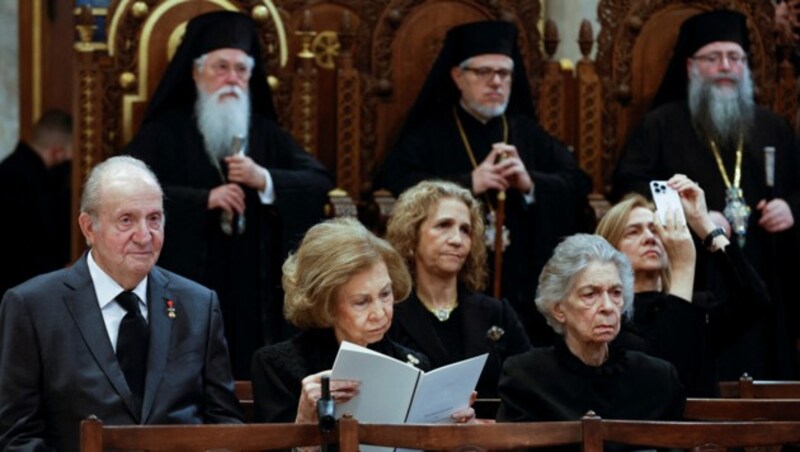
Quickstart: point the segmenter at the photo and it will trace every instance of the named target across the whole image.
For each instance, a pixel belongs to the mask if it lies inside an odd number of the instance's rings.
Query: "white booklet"
[[[468,407],[472,391],[474,391],[488,355],[484,354],[426,372],[419,369],[410,364],[343,340],[332,370],[331,379],[348,379],[360,381],[359,394],[347,403],[336,405],[336,418],[348,412],[361,422],[378,423],[449,423],[453,421],[450,415],[456,411]]]

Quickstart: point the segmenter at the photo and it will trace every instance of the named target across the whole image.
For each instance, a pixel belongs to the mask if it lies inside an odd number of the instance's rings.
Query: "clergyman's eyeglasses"
[[[512,78],[513,69],[501,68],[497,69],[489,67],[465,67],[461,70],[472,72],[481,82],[487,82],[494,79],[494,75],[498,76],[500,81],[504,82]]]
[[[692,59],[711,66],[717,66],[723,63],[724,60],[727,60],[731,66],[735,66],[746,63],[747,59],[746,54],[738,52],[729,52],[725,53],[719,52],[714,52],[707,54],[693,56]]]

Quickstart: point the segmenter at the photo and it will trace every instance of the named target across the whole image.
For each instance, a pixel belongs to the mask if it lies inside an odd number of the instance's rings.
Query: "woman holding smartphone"
[[[750,328],[770,304],[765,284],[746,261],[737,245],[730,242],[711,220],[706,205],[704,191],[695,183],[681,174],[671,177],[665,185],[678,193],[685,220],[673,209],[666,212],[664,223],[657,221],[652,205],[641,195],[630,195],[610,209],[598,225],[596,232],[627,256],[634,270],[634,319],[624,324],[618,340],[628,348],[642,351],[675,364],[689,397],[712,396],[717,393],[715,358],[719,351]],[[695,234],[703,246],[698,255],[691,232]]]

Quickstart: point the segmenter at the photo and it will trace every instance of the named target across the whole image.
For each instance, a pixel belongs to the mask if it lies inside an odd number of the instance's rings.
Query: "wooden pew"
[[[723,450],[734,447],[752,447],[777,446],[800,441],[800,422],[667,422],[602,420],[597,417],[586,416],[582,419],[583,435],[583,452],[602,452],[605,443],[610,442],[632,445],[644,448],[671,448],[711,450]]]
[[[81,422],[81,452],[101,452],[108,449],[125,450],[170,451],[206,451],[210,449],[226,449],[231,451],[281,449],[338,443],[337,433],[322,434],[316,424],[295,424],[291,423],[226,425],[165,425],[107,426],[94,416]]]
[[[561,422],[479,424],[372,424],[358,423],[354,418],[344,417],[339,422],[340,437],[339,442],[340,452],[358,452],[359,444],[392,447],[432,450],[495,450],[518,449],[547,446],[578,445],[581,441],[581,421]]]
[[[243,411],[245,422],[253,422],[254,418],[254,408],[253,393],[251,381],[247,380],[237,380],[235,383],[235,387],[234,391],[236,396],[239,401]]]
[[[687,400],[684,412],[684,418],[688,420],[709,421],[800,421],[800,399],[699,399],[691,398]]]
[[[737,381],[723,381],[719,383],[720,397],[726,398],[763,399],[773,399],[777,398],[784,399],[800,399],[800,381],[787,381],[755,380],[746,373]]]

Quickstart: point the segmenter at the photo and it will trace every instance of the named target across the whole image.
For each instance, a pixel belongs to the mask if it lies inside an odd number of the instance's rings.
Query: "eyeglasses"
[[[503,68],[497,69],[489,67],[465,67],[461,70],[473,72],[479,81],[486,82],[494,79],[494,75],[498,76],[500,81],[504,82],[512,78],[513,73],[512,69]]]
[[[723,52],[713,52],[708,54],[692,56],[692,59],[707,65],[716,66],[722,64],[724,60],[727,60],[731,66],[734,66],[746,63],[747,59],[746,54],[735,52],[721,53]]]
[[[224,60],[220,60],[210,64],[211,70],[215,76],[220,77],[225,76],[232,70],[238,79],[245,80],[249,78],[251,74],[251,70],[246,63],[236,63],[232,64]]]

